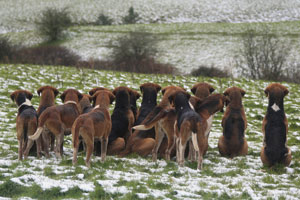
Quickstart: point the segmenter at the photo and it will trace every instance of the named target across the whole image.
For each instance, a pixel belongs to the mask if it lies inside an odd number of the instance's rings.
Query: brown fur
[[[111,91],[109,89],[102,87],[98,87],[91,89],[89,92],[89,93],[92,97],[97,91],[102,90],[106,90]]]
[[[245,91],[237,87],[233,87],[226,89],[224,95],[229,97],[230,102],[227,106],[226,110],[222,119],[223,135],[219,139],[218,145],[219,151],[222,156],[226,156],[231,158],[242,155],[243,156],[248,154],[248,145],[245,136],[245,131],[247,127],[247,122],[245,113],[244,108],[242,102],[242,98],[245,94]]]
[[[59,92],[57,89],[51,86],[41,86],[37,91],[37,93],[40,97],[41,95],[40,102],[37,112],[38,114],[39,117],[43,111],[47,108],[55,105],[55,99]],[[51,142],[51,149],[53,152],[54,148],[54,143],[55,139],[53,135],[49,131],[48,137],[50,138],[46,140],[52,141]],[[43,150],[45,151],[42,137],[38,137],[41,142]]]
[[[263,144],[260,155],[262,161],[265,166],[272,167],[276,163],[281,163],[285,165],[285,166],[289,166],[292,158],[291,150],[287,145],[288,123],[284,110],[284,97],[289,93],[288,89],[284,86],[278,83],[273,83],[268,85],[264,92],[269,99],[269,103],[267,112],[263,120],[262,127],[262,131],[264,135]],[[278,155],[283,151],[287,151],[282,157],[278,159],[272,157],[267,151],[271,151],[273,154]],[[281,109],[274,112],[274,108],[271,107],[275,104]],[[280,126],[281,130],[278,130]]]
[[[194,85],[191,89],[191,90],[194,95],[202,100],[206,97],[208,96],[215,90],[210,84],[206,83],[202,82],[204,83],[198,83]]]
[[[91,103],[93,98],[91,98],[93,97],[87,94],[82,94],[82,98],[79,102],[78,106],[80,114],[83,114],[89,112],[92,108]]]
[[[10,96],[13,101],[19,106],[18,113],[16,120],[16,127],[18,143],[19,148],[18,151],[18,159],[21,160],[23,159],[23,154],[25,159],[26,159],[32,146],[34,145],[33,141],[28,140],[28,136],[33,135],[36,130],[37,126],[37,114],[35,110],[32,106],[21,106],[24,102],[25,101],[20,102],[19,100],[19,96],[31,100],[33,96],[32,93],[26,90],[18,90],[13,92]],[[37,148],[37,156],[40,157],[41,147],[40,141],[36,142]]]
[[[75,121],[72,127],[73,154],[73,164],[77,164],[77,155],[79,143],[79,136],[81,136],[85,142],[86,146],[86,165],[90,168],[90,160],[94,147],[94,139],[101,139],[101,162],[105,161],[108,141],[108,136],[111,130],[111,125],[112,127],[111,120],[109,110],[109,105],[114,101],[115,97],[111,91],[101,90],[96,92],[93,96],[94,103],[96,107],[90,112],[85,114],[80,115]]]
[[[170,160],[170,155],[175,143],[174,132],[174,124],[176,119],[176,115],[172,108],[172,107],[169,100],[169,96],[175,92],[178,91],[184,91],[186,90],[182,88],[177,86],[168,86],[162,89],[162,91],[163,97],[161,101],[147,117],[144,122],[142,126],[136,126],[135,128],[138,130],[147,130],[155,126],[155,143],[154,147],[152,151],[152,157],[153,161],[157,161],[157,153],[162,143],[162,141],[165,135],[166,135],[168,139],[167,148],[162,148],[166,150],[165,154],[167,160]]]
[[[43,131],[50,131],[54,134],[56,139],[56,143],[55,152],[57,157],[61,157],[63,152],[63,144],[64,134],[67,130],[71,128],[75,120],[79,115],[79,111],[77,105],[83,95],[74,89],[67,89],[61,96],[61,100],[65,103],[64,105],[52,106],[48,108],[43,112],[39,118],[38,128],[36,132],[33,136],[28,139],[36,140]],[[45,143],[46,154],[49,158],[49,142],[47,136],[45,139],[44,136],[47,134],[43,134],[43,137]]]
[[[133,133],[130,137],[126,146],[125,151],[121,152],[120,156],[125,156],[133,152],[135,152],[141,156],[146,156],[150,154],[155,144],[155,132],[154,128],[151,129],[146,131],[142,131],[136,130]],[[139,110],[137,115],[137,119],[138,123],[136,125],[141,121],[143,123],[145,120],[145,115],[149,114],[155,105],[156,105],[156,93],[160,91],[161,87],[157,84],[151,83],[145,83],[140,86],[140,89],[143,95],[143,100],[141,108]],[[148,92],[147,97],[144,96],[144,92]],[[150,92],[154,95],[149,96]]]

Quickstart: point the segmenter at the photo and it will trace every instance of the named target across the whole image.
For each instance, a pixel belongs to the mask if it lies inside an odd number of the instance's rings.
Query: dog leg
[[[18,159],[21,160],[23,159],[23,138],[22,138],[18,140],[18,147],[19,145],[18,154]]]
[[[156,124],[155,129],[155,144],[152,151],[152,159],[155,163],[157,160],[157,153],[160,146],[162,142],[164,137],[164,133],[162,129],[161,130],[160,125],[157,126]]]
[[[176,150],[176,161],[179,165],[180,155],[179,150],[180,138],[178,137],[175,138],[176,148],[175,146]]]
[[[198,158],[198,164],[197,169],[201,170],[202,168],[203,157],[201,153],[199,153]]]
[[[166,151],[166,160],[168,161],[170,160],[170,156],[171,152],[173,149],[175,145],[175,140],[174,133],[172,134],[168,134],[168,147]]]
[[[92,141],[87,142],[89,141],[86,141],[87,145],[86,157],[86,161],[85,162],[87,167],[89,168],[90,166],[90,162],[91,156],[93,152],[94,148],[94,142],[92,138],[89,139]],[[101,153],[101,158],[102,156],[102,151]],[[102,146],[101,147],[102,149]]]
[[[49,130],[45,129],[44,130],[42,134],[43,142],[44,145],[43,148],[45,152],[47,158],[51,157],[50,156],[49,151],[49,144],[50,136],[51,132],[50,134]]]
[[[25,148],[24,155],[24,159],[27,159],[29,152],[34,143],[34,141],[32,140],[28,140],[27,143],[26,150]]]
[[[102,137],[101,140],[101,161],[104,162],[106,158],[107,146],[108,142],[108,138],[106,138]]]
[[[284,163],[285,166],[289,166],[292,158],[292,156],[290,148],[288,148],[288,152],[284,155],[286,156]]]
[[[180,138],[179,145],[179,164],[182,168],[184,165],[184,153],[186,146],[186,140],[185,142],[181,139],[183,138]]]
[[[62,157],[62,153],[61,149],[62,149],[61,147],[63,144],[64,135],[64,131],[61,131],[60,134],[56,135],[56,149],[55,153],[56,157],[61,159]]]

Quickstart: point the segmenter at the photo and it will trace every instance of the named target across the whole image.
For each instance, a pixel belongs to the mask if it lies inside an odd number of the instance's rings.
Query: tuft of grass
[[[3,197],[9,197],[11,198],[16,197],[21,194],[25,192],[26,191],[26,187],[25,187],[10,180],[6,180],[3,184],[0,185],[0,196]]]

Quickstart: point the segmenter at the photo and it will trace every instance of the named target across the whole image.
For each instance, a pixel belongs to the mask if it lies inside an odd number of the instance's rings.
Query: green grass
[[[141,198],[150,199],[163,199],[168,198],[173,199],[194,198],[194,195],[203,199],[249,199],[259,197],[250,195],[257,194],[266,198],[273,197],[274,193],[280,193],[289,198],[300,198],[299,194],[288,192],[287,187],[300,188],[298,175],[300,171],[300,153],[298,145],[300,136],[299,129],[300,118],[299,114],[300,102],[299,85],[283,83],[289,88],[290,92],[285,99],[285,106],[289,122],[288,146],[293,146],[292,150],[293,160],[289,169],[281,165],[277,165],[272,168],[263,167],[260,160],[260,151],[262,144],[261,122],[265,113],[267,100],[263,93],[264,88],[270,83],[263,81],[253,81],[245,79],[223,79],[199,77],[160,75],[135,74],[106,71],[99,71],[62,67],[22,65],[0,65],[0,101],[3,106],[0,113],[4,116],[0,119],[0,131],[2,135],[0,139],[0,168],[1,172],[0,181],[0,196],[13,198],[28,197],[36,199],[68,199],[72,198],[109,199],[137,199]],[[18,149],[15,130],[15,120],[17,109],[10,99],[9,94],[19,88],[30,90],[34,95],[32,102],[37,109],[39,102],[39,98],[36,94],[36,90],[43,85],[51,85],[58,88],[61,93],[68,88],[75,88],[86,94],[92,87],[103,86],[110,89],[122,85],[126,85],[139,91],[139,85],[146,82],[154,82],[159,84],[163,87],[169,85],[180,85],[189,91],[194,83],[202,81],[208,82],[216,88],[216,93],[222,93],[228,86],[235,85],[243,88],[247,92],[243,100],[249,127],[246,132],[249,147],[247,156],[228,159],[220,156],[217,146],[218,139],[222,133],[222,129],[220,125],[223,113],[217,113],[214,118],[213,128],[209,138],[209,149],[204,158],[203,169],[197,172],[197,162],[186,161],[184,168],[178,167],[177,163],[173,160],[167,162],[163,160],[153,163],[151,157],[141,158],[137,154],[133,154],[126,158],[120,158],[113,156],[107,156],[107,160],[103,163],[93,155],[90,169],[84,167],[85,152],[79,153],[77,165],[72,166],[72,159],[71,136],[65,137],[65,154],[62,160],[58,160],[52,155],[50,159],[43,157],[37,160],[34,153],[25,161],[17,161]],[[73,185],[62,191],[59,184],[54,187],[45,189],[36,181],[46,179],[54,181],[70,181]],[[89,184],[94,185],[94,190],[85,191],[81,188]],[[101,185],[97,182],[112,181],[111,185]],[[242,189],[250,187],[254,192],[248,193]],[[121,188],[126,188],[127,192],[120,193]],[[56,103],[61,105],[61,100],[57,98]],[[19,185],[15,180],[18,180],[25,185]],[[191,190],[191,184],[198,188]],[[33,176],[26,180],[22,177]],[[260,184],[270,184],[265,187]],[[140,98],[138,104],[142,103]],[[112,110],[114,105],[109,108]]]

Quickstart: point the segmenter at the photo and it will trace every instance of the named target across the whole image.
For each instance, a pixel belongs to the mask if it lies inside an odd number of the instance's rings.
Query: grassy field
[[[47,66],[17,65],[0,65],[0,100],[1,104],[0,117],[0,197],[43,199],[140,199],[256,199],[299,199],[300,181],[300,151],[299,147],[300,135],[300,100],[299,85],[283,83],[291,91],[285,99],[285,109],[289,123],[288,145],[292,151],[293,159],[290,167],[277,166],[272,169],[263,167],[259,156],[262,140],[261,126],[267,103],[263,90],[270,83],[263,81],[255,81],[244,79],[226,79],[180,76],[135,74],[72,68]],[[72,167],[71,137],[65,137],[65,153],[62,160],[56,159],[53,153],[50,159],[43,158],[37,159],[34,155],[21,162],[17,160],[17,142],[15,130],[15,120],[17,109],[9,97],[10,93],[17,89],[26,89],[34,93],[33,104],[37,109],[39,101],[36,91],[39,87],[48,84],[58,88],[61,92],[68,88],[75,88],[84,93],[97,86],[103,86],[111,89],[117,86],[124,85],[138,90],[140,84],[147,82],[155,82],[162,86],[177,85],[184,87],[189,91],[193,84],[200,81],[204,81],[213,85],[218,93],[223,92],[226,88],[234,85],[246,89],[246,94],[243,100],[248,122],[246,136],[249,146],[249,155],[232,159],[220,157],[217,147],[218,139],[222,133],[221,124],[222,113],[216,114],[209,140],[209,150],[205,157],[202,171],[196,171],[196,163],[186,162],[184,167],[178,167],[174,161],[167,162],[163,160],[153,163],[150,157],[144,158],[133,155],[127,158],[118,158],[110,155],[105,163],[101,163],[98,157],[93,156],[91,168],[86,168],[84,164],[85,153],[80,154],[78,165]],[[61,105],[61,100],[57,97],[56,103]]]

